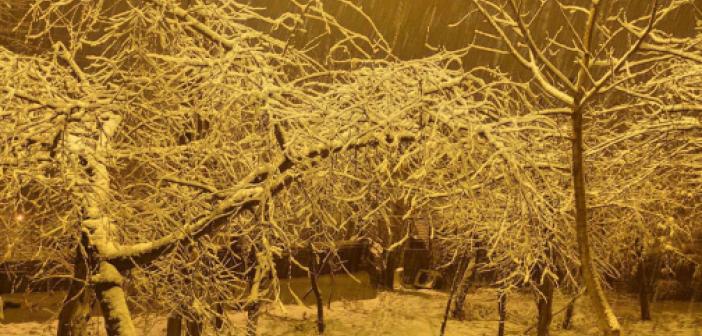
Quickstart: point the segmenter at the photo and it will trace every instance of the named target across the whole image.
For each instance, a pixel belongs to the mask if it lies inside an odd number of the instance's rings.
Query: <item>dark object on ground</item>
[[[16,309],[21,308],[21,304],[16,302],[10,301],[4,301],[3,308],[4,309]]]
[[[417,272],[413,285],[417,288],[427,289],[431,289],[435,288],[436,279],[441,275],[437,272],[432,270],[422,269]]]

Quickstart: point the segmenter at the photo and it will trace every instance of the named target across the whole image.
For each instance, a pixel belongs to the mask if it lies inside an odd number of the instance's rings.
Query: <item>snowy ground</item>
[[[447,294],[434,291],[403,291],[391,293],[381,293],[374,299],[332,302],[331,309],[326,309],[327,335],[333,336],[350,335],[425,336],[438,335]],[[638,321],[638,307],[633,297],[611,295],[612,303],[623,325],[626,335],[659,335],[702,336],[702,304],[683,302],[656,302],[653,306],[653,321],[645,322]],[[469,295],[467,301],[468,319],[464,321],[449,321],[446,334],[467,336],[496,335],[497,326],[496,297],[495,292],[489,289],[482,289]],[[259,335],[301,336],[315,334],[315,310],[311,307],[286,305],[286,313],[278,307],[267,307],[259,320]],[[513,293],[508,299],[508,320],[506,324],[507,335],[520,335],[534,321],[535,307],[530,294]],[[567,331],[560,328],[562,314],[554,317],[552,336],[598,335],[585,299],[581,298],[576,307],[573,329]],[[0,336],[54,335],[55,319],[43,322],[0,323]],[[165,322],[163,318],[147,319],[136,317],[137,325],[145,336],[165,335]],[[230,317],[236,325],[245,326],[244,314],[231,312]],[[565,304],[565,298],[558,296],[554,308],[555,312]],[[100,330],[100,319],[95,317],[92,327],[96,330]],[[224,332],[224,335],[241,335],[241,330]],[[102,335],[96,331],[90,335]]]

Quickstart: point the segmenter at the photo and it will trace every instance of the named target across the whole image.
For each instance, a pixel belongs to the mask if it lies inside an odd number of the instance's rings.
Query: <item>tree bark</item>
[[[167,325],[166,336],[182,336],[182,318],[180,315],[174,314],[168,317],[167,321]]]
[[[195,320],[188,320],[186,324],[186,335],[189,336],[198,336],[202,335],[203,327],[202,321],[198,320],[200,319],[195,318]]]
[[[600,328],[605,335],[619,336],[621,327],[607,300],[595,268],[590,244],[587,214],[586,188],[584,174],[583,143],[583,99],[585,92],[585,84],[588,80],[587,71],[584,67],[589,65],[591,54],[590,48],[593,34],[595,30],[595,21],[599,10],[600,0],[591,2],[583,35],[582,50],[579,59],[581,66],[578,72],[575,87],[577,91],[574,96],[571,118],[573,134],[572,157],[572,172],[574,187],[576,235],[580,262],[581,273]]]
[[[570,328],[570,324],[573,313],[575,301],[585,292],[581,292],[576,295],[563,307],[554,313],[550,314],[552,318],[557,315],[565,311],[566,315],[563,324],[563,328],[567,330]],[[525,331],[521,334],[528,335],[531,330],[538,327],[538,321],[534,324],[525,329]]]
[[[573,300],[568,303],[565,313],[564,319],[562,323],[562,328],[565,330],[570,330],[572,326],[572,319],[574,312],[575,304],[576,300]]]
[[[246,336],[257,336],[257,326],[259,314],[260,306],[260,302],[256,301],[247,306],[247,313]]]
[[[454,301],[455,301],[454,306],[451,312],[451,317],[463,321],[465,313],[464,310],[464,305],[472,280],[477,257],[475,254],[463,271],[461,279],[458,286]]]
[[[246,305],[247,314],[246,333],[247,336],[257,336],[257,326],[260,308],[260,303],[258,298],[251,297],[253,301]],[[245,270],[246,268],[247,287],[247,291],[251,291],[253,287],[256,275],[256,270],[258,262],[256,255],[256,247],[251,243],[248,247],[249,252],[246,261]],[[241,250],[246,251],[246,247]],[[246,244],[244,241],[242,244]]]
[[[330,274],[329,272],[330,278],[330,292],[328,300],[327,307],[329,309],[331,309],[331,305],[332,303],[335,285],[335,279],[334,268],[332,263],[330,263],[330,268],[329,266]]]
[[[382,289],[391,291],[394,290],[394,280],[395,270],[397,266],[397,260],[398,256],[397,252],[393,250],[394,251],[384,251],[383,256],[383,262],[380,279],[380,284]]]
[[[309,276],[312,291],[315,297],[317,312],[317,320],[316,322],[319,335],[324,334],[325,327],[324,316],[324,308],[323,299],[321,293],[319,289],[317,280],[318,278],[318,264],[316,260],[316,255],[313,248],[311,244],[309,246],[310,253],[309,268],[308,276]]]
[[[537,335],[540,336],[549,336],[549,329],[552,319],[552,312],[553,296],[554,286],[553,279],[549,276],[545,276],[542,283],[539,287],[540,294],[538,296],[537,304],[538,312]]]
[[[581,273],[600,328],[605,335],[612,336],[620,335],[620,325],[608,302],[596,271],[592,255],[587,219],[586,189],[584,176],[583,143],[583,114],[582,107],[578,106],[572,112],[572,123],[574,135],[572,150],[572,157],[573,165],[572,172],[574,183],[576,234],[580,259]],[[581,95],[575,99],[579,102]]]
[[[465,258],[460,258],[460,260],[455,273],[453,279],[444,312],[441,326],[440,331],[440,336],[444,336],[449,314],[453,300],[457,287],[458,279],[460,274],[463,269],[463,265],[465,264]]]
[[[643,258],[639,261],[638,268],[639,292],[640,313],[641,315],[641,320],[646,321],[650,321],[651,319],[650,307],[649,296],[649,280],[647,276],[646,271],[645,259]]]
[[[217,313],[215,317],[214,326],[216,331],[221,331],[224,325],[224,312],[225,314],[224,304],[220,302],[219,302],[215,304],[215,309]]]
[[[68,292],[65,298],[58,317],[57,336],[87,336],[88,324],[90,317],[92,303],[91,296],[91,289],[87,286],[88,280],[88,263],[83,246],[76,247],[76,253],[74,261],[74,270],[73,278],[70,283]]]
[[[498,336],[504,336],[505,334],[506,309],[507,299],[507,295],[504,291],[500,290],[498,293],[498,312],[499,316],[498,327]]]

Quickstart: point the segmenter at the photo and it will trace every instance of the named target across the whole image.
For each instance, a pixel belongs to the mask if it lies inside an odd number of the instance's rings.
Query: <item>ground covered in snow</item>
[[[381,292],[375,298],[364,300],[345,300],[333,302],[330,309],[325,309],[327,328],[326,335],[334,336],[349,335],[425,336],[438,335],[447,297],[445,293],[426,290],[402,290],[397,292]],[[634,297],[610,294],[611,301],[627,335],[653,336],[658,335],[702,336],[702,303],[694,303],[669,301],[653,302],[653,321],[639,322],[638,306]],[[477,336],[482,335],[496,335],[497,325],[496,295],[494,290],[481,289],[468,295],[466,304],[467,314],[465,321],[449,321],[445,335]],[[313,306],[285,305],[285,311],[275,306],[265,307],[259,322],[259,335],[301,336],[315,334],[315,310]],[[521,335],[527,327],[533,323],[536,313],[532,295],[527,293],[512,293],[508,300],[508,320],[506,324],[507,335]],[[552,328],[552,336],[598,335],[585,298],[581,298],[577,303],[571,331],[560,328],[562,314],[555,316]],[[55,320],[40,322],[0,323],[0,336],[55,335]],[[165,320],[161,317],[151,318],[143,316],[136,316],[137,325],[144,335],[165,335]],[[237,312],[229,314],[235,325],[245,326],[245,315]],[[553,311],[557,311],[566,304],[566,298],[558,296]],[[100,318],[94,318],[91,326],[96,330],[100,330]],[[241,335],[241,329],[224,332],[224,335]],[[44,318],[48,312],[41,313],[41,308],[36,308]],[[90,335],[103,335],[100,331]]]

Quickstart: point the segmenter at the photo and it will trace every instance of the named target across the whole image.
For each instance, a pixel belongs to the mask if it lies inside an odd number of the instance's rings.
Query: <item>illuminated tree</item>
[[[699,105],[684,105],[691,97],[679,97],[663,102],[655,96],[642,96],[628,89],[626,83],[646,80],[650,72],[660,61],[676,58],[699,59],[700,49],[693,46],[698,39],[671,36],[669,19],[672,14],[695,5],[686,1],[654,2],[649,5],[649,13],[632,16],[627,9],[627,3],[620,1],[592,1],[586,6],[565,4],[560,2],[524,2],[510,1],[494,2],[474,0],[477,10],[488,22],[492,30],[481,34],[482,38],[466,49],[477,48],[511,57],[525,69],[525,88],[535,96],[541,95],[539,106],[549,109],[556,115],[563,115],[570,124],[573,139],[571,156],[575,226],[577,238],[581,274],[598,319],[599,328],[605,333],[615,335],[620,333],[620,325],[605,297],[593,255],[599,251],[593,247],[588,209],[586,177],[588,147],[594,147],[597,143],[592,143],[593,121],[616,120],[625,112],[638,110],[636,100],[641,100],[657,113],[700,111]],[[699,126],[699,120],[669,115],[671,119],[667,131],[678,131]],[[554,14],[561,23],[552,32],[538,24],[544,17],[545,13]],[[606,127],[623,137],[634,136],[636,130],[610,123]],[[662,130],[653,125],[649,131],[656,132]],[[667,49],[669,43],[676,44],[676,48]]]
[[[331,245],[338,235],[318,236],[343,224],[325,217],[319,209],[304,208],[305,197],[327,184],[318,174],[326,170],[367,191],[372,185],[357,176],[374,171],[382,188],[385,178],[412,179],[412,174],[391,175],[417,152],[445,160],[455,148],[443,145],[455,141],[446,130],[456,120],[465,125],[477,124],[495,110],[495,106],[479,107],[489,85],[455,67],[454,55],[447,54],[412,62],[394,62],[391,57],[351,61],[336,58],[325,66],[268,34],[243,25],[250,20],[285,26],[299,14],[287,14],[277,19],[263,17],[250,7],[234,2],[192,4],[186,8],[167,1],[148,2],[134,8],[128,2],[109,5],[99,2],[39,2],[24,16],[30,27],[26,36],[52,42],[52,50],[38,55],[24,55],[2,49],[2,153],[4,210],[23,208],[46,240],[27,245],[41,260],[54,260],[74,274],[59,319],[59,335],[85,335],[93,293],[101,305],[109,335],[132,335],[137,333],[128,308],[126,292],[157,294],[163,301],[150,303],[146,295],[131,296],[133,303],[185,316],[196,326],[220,313],[224,305],[249,305],[278,296],[274,260],[284,252],[316,242]],[[371,40],[337,26],[320,5],[310,9],[346,37],[333,48],[345,48],[363,54],[365,48],[385,49],[383,40]],[[347,207],[366,229],[358,229],[358,236],[370,231],[369,223],[385,213],[382,198],[370,208]],[[335,163],[337,154],[346,158],[357,151],[365,151],[369,159],[361,164]],[[504,122],[494,118],[482,129],[462,128],[468,140]],[[352,191],[342,190],[338,201],[327,203],[325,211],[338,211]],[[296,219],[311,218],[297,223],[284,222],[286,209],[298,212]],[[313,223],[326,229],[309,227],[311,234],[302,236],[295,228]],[[411,143],[426,143],[431,147],[412,147]],[[353,66],[358,70],[338,70]]]
[[[430,217],[432,233],[445,253],[440,265],[467,264],[479,240],[489,259],[486,267],[502,271],[498,284],[504,289],[529,284],[542,294],[546,306],[555,283],[574,284],[577,263],[603,330],[614,335],[620,329],[598,280],[598,266],[607,270],[625,257],[602,258],[598,253],[624,232],[605,229],[623,213],[652,215],[639,226],[646,237],[655,218],[677,216],[675,204],[697,196],[679,195],[669,181],[682,174],[687,182],[700,176],[699,166],[686,163],[686,155],[699,159],[699,70],[700,51],[698,38],[670,36],[663,27],[667,17],[689,5],[688,1],[672,1],[632,20],[625,9],[607,17],[597,0],[588,8],[551,2],[474,2],[493,30],[467,49],[414,60],[398,60],[370,21],[370,36],[347,29],[316,0],[303,5],[293,0],[290,12],[269,18],[253,7],[232,0],[116,2],[38,0],[22,20],[23,38],[51,49],[31,55],[0,48],[0,208],[2,228],[27,244],[18,247],[4,240],[3,255],[44,259],[43,275],[58,276],[71,272],[72,282],[59,317],[59,335],[85,335],[93,294],[100,303],[109,336],[137,334],[127,302],[188,319],[191,330],[222,318],[226,306],[249,309],[251,334],[260,302],[279,302],[275,259],[289,257],[290,263],[308,271],[314,284],[320,266],[314,255],[333,254],[340,240],[369,240],[379,246],[384,273],[393,274],[392,254],[400,250],[410,231],[409,221]],[[527,78],[484,67],[464,71],[460,57],[472,48],[510,56],[526,68]],[[316,38],[304,47],[278,37],[281,31],[292,34],[308,19],[326,28],[321,34],[334,40],[321,60],[310,57]],[[531,24],[538,21],[544,5],[565,19],[562,31],[535,38]],[[293,256],[300,249],[309,249],[313,263],[302,266]],[[631,164],[627,156],[651,152],[644,163]],[[667,184],[671,187],[658,195],[654,189]],[[645,193],[634,194],[632,187],[645,187]],[[548,317],[538,332],[548,332]],[[698,181],[679,185],[699,188]],[[666,144],[660,134],[675,138]],[[644,203],[642,194],[655,199]]]

